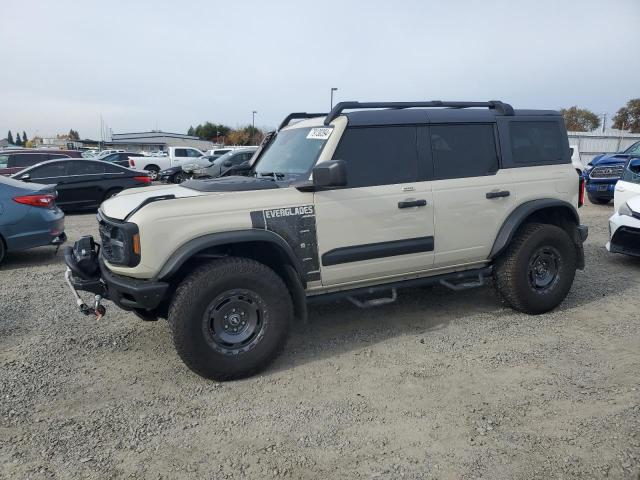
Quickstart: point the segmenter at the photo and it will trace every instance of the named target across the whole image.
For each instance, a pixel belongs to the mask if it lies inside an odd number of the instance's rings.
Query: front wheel
[[[189,179],[189,177],[184,171],[180,171],[175,174],[173,178],[173,183],[178,184],[180,184]]]
[[[230,257],[209,263],[198,268],[184,280],[177,290],[169,311],[169,323],[172,329],[174,345],[180,357],[191,370],[207,379],[228,380],[245,377],[261,371],[273,361],[283,348],[287,338],[293,313],[291,297],[283,281],[273,270],[254,260]]]
[[[496,287],[504,301],[513,308],[524,313],[539,314],[553,309],[563,301],[572,286],[577,265],[577,253],[575,244],[564,230],[554,225],[533,223],[524,226],[513,238],[507,250],[496,262],[495,279]]]

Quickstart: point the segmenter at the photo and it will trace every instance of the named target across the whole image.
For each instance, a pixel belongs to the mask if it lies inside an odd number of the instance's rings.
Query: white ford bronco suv
[[[127,190],[103,203],[98,213],[100,245],[88,236],[65,249],[66,277],[81,311],[104,315],[103,298],[146,319],[168,318],[177,352],[191,370],[207,378],[226,380],[250,375],[266,367],[283,348],[292,320],[305,321],[307,302],[347,298],[359,306],[370,307],[396,300],[396,289],[436,283],[457,290],[480,286],[491,279],[507,305],[533,315],[551,310],[564,300],[572,285],[576,270],[584,267],[583,245],[588,229],[580,224],[578,212],[585,190],[573,165],[563,119],[556,111],[516,110],[502,102],[341,102],[327,114],[293,113],[286,118],[275,133],[269,134],[250,162],[232,168],[220,178]],[[93,292],[95,300],[87,307],[77,291]]]

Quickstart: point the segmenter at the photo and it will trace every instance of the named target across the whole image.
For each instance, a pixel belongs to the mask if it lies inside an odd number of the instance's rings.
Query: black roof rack
[[[327,115],[327,113],[313,113],[299,112],[295,112],[290,114],[285,118],[277,129],[278,131],[287,126],[292,120],[297,119],[307,119],[317,117],[323,117]]]
[[[445,107],[458,109],[460,108],[483,107],[494,109],[502,115],[514,115],[514,111],[511,105],[498,101],[493,100],[486,102],[455,102],[434,100],[436,101],[414,102],[358,102],[354,101],[342,102],[336,104],[326,117],[323,124],[327,125],[341,114],[343,110],[350,109],[379,109],[386,108],[391,109],[422,108]]]

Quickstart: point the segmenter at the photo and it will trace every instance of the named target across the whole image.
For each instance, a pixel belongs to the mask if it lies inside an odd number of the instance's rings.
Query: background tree
[[[190,126],[187,132],[187,135],[194,136],[195,134],[195,130],[193,126]]]
[[[22,141],[23,145],[25,145],[26,147],[27,141],[28,141],[27,136],[25,131],[23,131],[22,137]]]
[[[9,130],[7,135],[7,139],[9,143],[10,144],[14,144],[14,140],[12,134],[13,133]]]
[[[68,139],[77,141],[81,139],[80,138],[78,131],[71,129],[70,130],[68,135]]]
[[[261,130],[250,125],[245,127],[232,130],[227,136],[227,145],[234,145],[245,146],[252,145],[259,145],[264,137],[264,132]]]
[[[14,145],[18,146],[22,146],[22,141],[19,133],[16,133],[16,135]]]
[[[231,130],[231,128],[223,124],[217,124],[209,122],[204,122],[206,123],[197,125],[193,131],[195,135],[201,139],[219,142],[219,137],[225,137]]]
[[[600,119],[595,113],[587,109],[578,108],[577,106],[571,106],[573,107],[560,109],[560,113],[563,115],[565,122],[567,131],[586,132],[597,129],[601,124]]]
[[[628,130],[632,133],[640,133],[640,98],[632,99],[628,101],[625,107],[620,108],[613,118],[613,128],[623,130]]]

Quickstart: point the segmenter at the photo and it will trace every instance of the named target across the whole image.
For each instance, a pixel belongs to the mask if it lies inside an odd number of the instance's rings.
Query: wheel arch
[[[505,251],[518,230],[527,223],[536,222],[555,225],[566,231],[569,236],[578,248],[578,262],[582,267],[584,263],[582,244],[577,228],[580,224],[579,216],[575,207],[568,202],[556,199],[537,199],[522,204],[512,211],[502,225],[494,241],[489,257],[492,261]]]
[[[302,266],[290,245],[279,235],[271,231],[255,229],[250,229],[241,231],[225,232],[205,235],[191,240],[178,248],[153,280],[168,281],[172,284],[174,289],[188,275],[190,271],[204,260],[227,257],[239,257],[250,258],[264,264],[272,269],[283,279],[289,290],[293,301],[295,314],[298,319],[305,321],[307,316],[304,287],[305,289],[306,281]]]
[[[149,164],[148,164],[143,167],[144,170],[148,170],[152,169],[160,171],[161,170],[159,166],[153,163]]]

